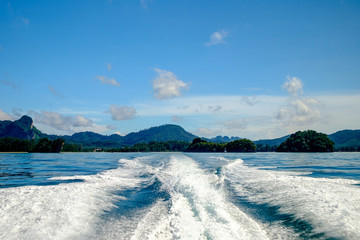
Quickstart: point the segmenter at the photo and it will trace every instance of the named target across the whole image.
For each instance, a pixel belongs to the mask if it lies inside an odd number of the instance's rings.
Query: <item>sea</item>
[[[0,239],[8,240],[15,239],[28,240],[56,239],[237,239],[360,239],[360,153],[336,153],[63,153],[57,154],[23,153],[0,153]]]

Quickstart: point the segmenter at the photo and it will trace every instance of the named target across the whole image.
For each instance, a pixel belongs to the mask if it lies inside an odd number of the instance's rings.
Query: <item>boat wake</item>
[[[28,186],[0,189],[0,239],[286,239],[321,238],[360,239],[360,231],[358,225],[360,218],[358,203],[360,199],[360,190],[357,181],[338,179],[319,179],[301,176],[292,173],[263,170],[248,166],[241,160],[218,159],[218,168],[203,168],[195,158],[180,154],[172,154],[155,164],[153,160],[159,155],[120,160],[118,168],[102,172],[94,175],[59,177],[50,179],[68,181],[62,184],[43,186]],[[273,214],[278,216],[270,220],[262,216],[271,208],[275,208]],[[309,226],[304,228],[297,226],[299,222]],[[286,221],[280,216],[289,216]]]

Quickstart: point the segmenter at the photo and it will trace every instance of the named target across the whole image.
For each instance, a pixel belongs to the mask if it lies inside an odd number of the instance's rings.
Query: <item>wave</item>
[[[42,186],[28,186],[12,188],[0,189],[0,239],[87,239],[91,236],[96,235],[96,230],[102,215],[106,212],[116,207],[115,203],[127,199],[124,197],[113,192],[116,191],[137,188],[151,179],[142,177],[147,170],[135,160],[129,160],[123,159],[118,162],[121,167],[103,172],[95,175],[63,177],[57,177],[49,180],[73,180],[80,179],[84,182],[74,182],[65,184]]]
[[[245,165],[243,161],[223,158],[219,159],[211,159],[211,164],[205,165],[203,155],[197,159],[195,155],[187,156],[180,154],[168,154],[166,155],[151,155],[129,159],[119,159],[117,168],[92,175],[60,177],[51,178],[50,181],[65,181],[59,185],[29,186],[0,189],[0,239],[220,239],[280,239],[323,238],[360,239],[360,231],[358,227],[360,220],[358,204],[360,197],[359,182],[352,180],[315,178],[305,177],[295,173],[263,170]],[[269,221],[254,213],[249,206],[239,203],[239,198],[244,199],[255,206],[264,205],[277,208],[275,214],[282,214],[290,216],[293,222],[298,220],[310,225],[311,234],[303,235],[294,227],[290,227],[281,219]],[[260,215],[264,213],[260,208]]]
[[[268,226],[257,221],[248,215],[228,200],[227,194],[224,190],[224,181],[220,176],[204,170],[192,159],[185,156],[180,155],[178,156],[172,156],[165,168],[158,172],[157,177],[162,183],[162,190],[168,192],[170,196],[169,202],[164,202],[160,200],[151,208],[139,223],[137,229],[134,231],[132,239],[271,239],[270,232],[286,239],[294,238],[288,231],[280,226]]]
[[[311,234],[306,237],[348,239],[360,239],[360,227],[359,229],[360,217],[359,205],[360,199],[360,189],[357,185],[360,181],[341,179],[313,178],[301,176],[297,173],[266,170],[261,170],[254,167],[246,166],[242,160],[239,159],[230,163],[222,169],[224,176],[239,197],[243,197],[250,202],[277,208],[277,213],[287,215],[293,218],[293,222],[299,221],[303,221],[311,226]]]

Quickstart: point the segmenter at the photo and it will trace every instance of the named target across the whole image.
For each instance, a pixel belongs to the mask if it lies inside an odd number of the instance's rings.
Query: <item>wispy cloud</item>
[[[22,23],[23,24],[27,27],[29,26],[30,22],[28,18],[21,17],[20,20]]]
[[[111,115],[113,120],[117,120],[120,121],[125,120],[129,120],[135,118],[136,114],[136,109],[132,107],[128,106],[120,106],[113,104],[110,107],[110,111],[109,111]]]
[[[99,80],[104,84],[116,86],[120,86],[120,84],[113,78],[109,78],[105,76],[95,76],[95,78]]]
[[[180,116],[172,116],[171,119],[172,122],[179,123],[183,121],[183,118]]]
[[[1,82],[2,84],[11,88],[15,90],[19,90],[20,88],[20,86],[13,82],[8,80],[1,80]]]
[[[30,20],[28,18],[15,14],[11,5],[9,1],[7,4],[7,10],[8,14],[12,17],[12,25],[16,27],[24,27],[22,26],[28,27],[30,23]]]
[[[156,68],[153,69],[158,73],[158,75],[153,82],[153,90],[157,99],[170,99],[176,97],[181,96],[182,92],[180,91],[189,89],[190,85],[190,83],[186,83],[178,79],[176,75],[173,73],[169,71],[163,70]]]
[[[10,115],[6,113],[0,109],[0,119],[1,121],[8,120],[14,120],[14,118]]]
[[[227,42],[224,40],[230,36],[230,32],[226,30],[223,30],[215,32],[210,35],[210,40],[204,44],[207,46],[210,46],[219,44],[223,44]]]
[[[201,127],[202,128],[198,128],[196,131],[196,135],[203,137],[212,137],[217,134],[219,133],[213,129],[212,129]]]
[[[147,7],[148,9],[148,4],[154,1],[152,0],[140,0],[141,6],[146,9]]]
[[[14,27],[19,28],[25,27],[27,28],[30,24],[30,20],[27,18],[19,16],[20,17],[15,17],[12,24]]]
[[[55,89],[53,86],[48,86],[49,91],[54,95],[58,97],[63,97],[63,95],[56,90]]]
[[[107,69],[108,71],[112,70],[112,64],[110,63],[107,64]]]
[[[13,113],[14,117],[19,118],[22,116],[23,116],[23,112],[22,109],[18,108],[14,108],[12,111],[12,115]]]
[[[167,101],[149,101],[149,102],[136,105],[137,110],[141,116],[179,116],[200,115],[227,116],[247,116],[261,113],[266,114],[274,114],[277,110],[278,106],[284,103],[287,97],[260,95],[256,97],[256,101],[252,104],[248,104],[248,98],[240,95],[241,96],[231,95],[233,96],[209,95],[207,96],[197,96],[176,98],[170,99]]]

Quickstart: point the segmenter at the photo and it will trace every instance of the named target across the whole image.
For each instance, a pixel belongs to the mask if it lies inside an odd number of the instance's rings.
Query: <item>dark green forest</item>
[[[195,138],[188,148],[185,150],[188,152],[256,152],[256,146],[251,140],[247,139],[241,139],[229,142],[230,143],[217,143],[209,142],[200,138]]]
[[[193,138],[192,142],[175,140],[161,141],[138,142],[132,145],[116,144],[104,138],[104,142],[99,139],[91,144],[87,144],[75,143],[65,138],[65,142],[62,138],[50,139],[46,138],[34,139],[22,139],[14,137],[6,137],[0,138],[0,152],[42,152],[46,153],[69,152],[90,152],[94,151],[109,152],[276,152],[322,152],[345,151],[360,151],[360,147],[348,147],[344,144],[341,148],[335,148],[334,143],[328,135],[311,130],[300,131],[289,136],[273,140],[262,140],[254,142],[248,139],[239,139],[224,143],[214,142],[197,137]],[[344,139],[343,135],[349,132],[340,132],[336,137],[340,139]],[[280,145],[275,145],[281,140],[283,140]],[[87,135],[94,135],[90,131]],[[101,135],[97,134],[97,137],[104,137]],[[351,139],[355,138],[350,135]],[[351,134],[355,131],[350,131]]]
[[[170,152],[168,151],[175,152],[182,152],[186,150],[190,144],[189,142],[183,141],[178,141],[174,140],[176,141],[167,141],[163,142],[157,141],[151,141],[148,143],[137,143],[132,146],[131,147],[127,146],[120,148],[114,148],[106,150],[106,151],[111,152]]]
[[[0,152],[29,152],[52,153],[57,153],[61,151],[64,145],[64,140],[63,140],[59,138],[54,140],[50,140],[46,138],[44,138],[37,140],[26,140],[17,138],[7,137],[5,138],[0,138]]]
[[[306,131],[299,131],[291,135],[287,140],[280,144],[276,151],[279,152],[334,152],[334,142],[330,140],[326,134],[320,133],[313,130],[308,130]]]
[[[200,138],[184,130],[181,126],[170,124],[163,125],[135,132],[130,133],[124,136],[114,134],[107,136],[92,132],[81,132],[62,136],[45,134],[40,131],[33,125],[33,121],[31,117],[24,115],[20,119],[13,121],[0,121],[0,131],[1,147],[0,151],[17,152],[27,152],[38,151],[47,152],[56,150],[51,148],[52,142],[58,139],[62,139],[65,143],[61,151],[66,152],[114,151],[119,152],[163,151],[183,151],[206,152],[214,152],[233,151],[233,144],[243,144],[243,146],[237,146],[238,149],[247,148],[240,151],[254,151],[254,146],[245,147],[246,141],[236,142],[238,140],[243,140],[239,137],[218,136],[210,139]],[[289,135],[274,139],[261,139],[253,142],[257,152],[275,152],[278,148],[278,151],[322,151],[321,146],[312,146],[313,139],[303,142],[299,140],[295,141]],[[360,151],[360,130],[342,130],[326,136],[334,143],[334,151]],[[323,134],[318,140],[319,143],[328,141]],[[289,142],[284,143],[289,137]],[[232,144],[225,146],[232,141]],[[192,141],[198,139],[193,143]]]

